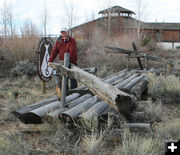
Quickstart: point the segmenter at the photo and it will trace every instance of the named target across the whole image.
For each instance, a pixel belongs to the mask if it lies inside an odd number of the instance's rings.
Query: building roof
[[[109,11],[112,13],[122,13],[135,14],[133,11],[129,10],[119,6],[114,6],[112,7],[101,11],[100,10],[98,14],[102,14],[109,13]]]
[[[150,23],[146,22],[144,23],[143,23],[141,28],[144,29],[150,29],[148,30],[152,29],[150,30],[154,29],[169,30],[180,30],[180,23]]]

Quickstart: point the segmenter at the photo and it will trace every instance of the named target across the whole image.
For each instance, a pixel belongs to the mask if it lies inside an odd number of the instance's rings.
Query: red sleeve
[[[78,61],[76,60],[77,58],[77,45],[75,40],[73,39],[69,49],[70,61],[71,62]]]
[[[50,55],[48,63],[49,62],[53,62],[56,57],[58,53],[58,41],[56,41],[56,43],[52,50]]]

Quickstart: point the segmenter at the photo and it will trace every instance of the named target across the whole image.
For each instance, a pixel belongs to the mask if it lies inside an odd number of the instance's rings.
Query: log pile
[[[58,100],[58,96],[54,96],[45,100],[25,107],[20,109],[12,112],[24,123],[29,124],[42,123],[44,119],[52,119],[56,118],[61,119],[64,121],[68,121],[72,122],[77,121],[84,119],[89,120],[95,118],[95,117],[101,120],[106,120],[109,114],[117,115],[120,112],[123,116],[130,112],[130,110],[134,102],[138,97],[139,99],[145,90],[146,92],[147,81],[146,81],[144,73],[139,72],[139,70],[133,70],[129,71],[125,69],[119,72],[105,78],[101,79],[93,76],[89,76],[94,80],[90,81],[84,81],[84,85],[86,82],[90,83],[90,84],[76,88],[67,92],[66,101],[66,108],[63,108],[62,102]],[[76,78],[82,78],[81,79],[85,78],[77,74],[82,71],[75,67],[73,67],[77,72]],[[108,103],[113,99],[114,103]],[[67,74],[71,74],[71,72],[64,72]],[[118,108],[114,108],[116,104]],[[98,92],[94,91],[95,88]],[[66,71],[66,68],[63,70]],[[100,81],[100,84],[97,83]],[[86,77],[86,73],[84,76]],[[115,92],[114,94],[111,92]]]

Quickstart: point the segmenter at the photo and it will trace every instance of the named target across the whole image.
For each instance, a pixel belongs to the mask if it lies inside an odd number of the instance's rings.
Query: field
[[[121,154],[125,155],[134,154],[142,155],[157,154],[157,155],[164,154],[164,140],[172,140],[180,139],[180,83],[179,76],[169,75],[162,75],[158,76],[154,74],[147,74],[147,78],[149,82],[148,87],[148,100],[143,102],[136,103],[136,108],[145,112],[145,117],[140,119],[139,121],[151,124],[151,128],[145,131],[131,130],[128,129],[124,121],[120,120],[115,127],[110,119],[106,127],[99,129],[97,126],[97,121],[87,122],[82,126],[75,125],[75,127],[67,128],[67,126],[58,120],[56,120],[38,125],[26,125],[22,123],[10,113],[14,110],[29,105],[46,98],[50,97],[55,94],[55,87],[53,78],[50,82],[46,83],[46,93],[42,93],[41,86],[41,81],[37,75],[25,75],[25,73],[18,74],[17,70],[12,73],[17,73],[15,77],[15,74],[0,78],[0,154],[40,154],[44,155],[65,154]],[[95,65],[98,69],[98,76],[103,77],[111,74],[126,67],[123,63],[127,61],[120,55],[116,61],[110,63],[109,59],[116,59],[111,56],[104,60],[102,56],[99,57],[91,55],[88,58],[88,63],[84,64],[84,59],[80,61],[80,67],[83,67]],[[179,51],[165,51],[165,53],[161,52],[156,55],[171,56],[172,58],[175,54],[177,55],[174,59],[177,69],[180,69],[179,62]],[[96,51],[96,49],[89,49],[87,43],[82,43],[79,47],[82,57],[87,57],[81,53],[84,50],[92,50]],[[134,63],[134,67],[136,67],[136,60]],[[151,64],[156,66],[161,64]],[[33,62],[33,58],[30,62]]]

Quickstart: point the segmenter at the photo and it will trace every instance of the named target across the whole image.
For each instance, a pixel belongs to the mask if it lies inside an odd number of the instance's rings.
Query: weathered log
[[[106,122],[108,118],[109,115],[114,115],[112,114],[116,115],[117,113],[117,111],[110,106],[108,106],[108,107],[99,117],[99,118],[101,121],[105,121]]]
[[[60,109],[56,109],[50,112],[44,116],[44,119],[47,120],[51,120],[53,118],[59,118],[60,114],[65,111],[68,110],[69,107],[70,109],[71,108],[79,104],[92,97],[92,95],[91,94],[88,94],[84,95],[78,98],[67,103],[68,107],[68,108],[65,108]]]
[[[19,110],[13,111],[12,113],[21,120],[24,114],[25,114],[31,111],[40,107],[44,105],[46,105],[50,103],[58,100],[58,96],[56,95],[54,96],[53,96],[44,100],[31,105],[26,106],[22,108]]]
[[[68,111],[65,111],[61,114],[64,121],[65,121],[69,120],[74,121],[74,118],[75,120],[78,116],[79,115],[84,111],[88,109],[93,106],[93,105],[99,101],[98,97],[94,96],[94,97],[88,99],[83,102],[72,108],[67,110]]]
[[[114,108],[124,112],[126,111],[126,108],[128,108],[132,105],[134,101],[134,97],[133,96],[121,91],[109,84],[104,82],[99,78],[86,72],[74,65],[71,65],[71,69],[66,68],[63,66],[59,64],[55,63],[51,63],[51,67],[59,70],[62,71],[63,74],[76,79],[77,80],[82,83],[89,88],[89,90],[93,92],[96,95],[103,101],[108,103],[109,104]]]
[[[79,116],[78,117],[78,118],[84,120],[82,119],[87,120],[91,120],[95,118],[97,118],[110,106],[108,104],[102,101],[100,102],[99,102],[94,105],[85,112],[83,113]]]
[[[132,88],[130,91],[131,93],[135,95],[138,99],[140,99],[143,92],[147,91],[147,80],[144,79],[140,81],[134,86]]]
[[[109,83],[113,83],[118,81],[119,79],[120,78],[125,75],[126,75],[127,69],[123,70],[119,72],[104,78],[102,78],[103,81]],[[87,94],[91,94],[93,93],[89,90],[88,89],[86,86],[80,86],[80,87],[73,89],[67,91],[67,95],[69,95],[73,93],[78,93],[82,95]]]
[[[118,75],[122,73],[125,73],[129,70],[125,69],[123,70],[121,70],[121,71],[110,75],[101,79],[104,81],[105,81],[105,80]]]
[[[33,110],[29,112],[24,115],[23,114],[23,119],[21,121],[25,123],[41,123],[42,121],[42,117],[47,113],[55,109],[62,107],[62,102],[58,101],[54,101],[56,102],[52,102],[46,105]],[[72,94],[66,97],[66,102],[69,102],[75,99],[81,95],[77,93],[73,93],[75,94]]]
[[[166,58],[161,58],[149,55],[146,53],[139,53],[136,55],[132,54],[131,53],[130,58],[135,58],[139,57],[148,59],[149,60],[161,62],[167,63],[172,65],[173,66],[174,66],[174,62],[172,60],[164,59]]]
[[[73,93],[78,93],[82,95],[88,94],[92,94],[92,92],[90,90],[86,89],[79,90],[75,89],[72,89],[67,91],[67,96]]]
[[[66,98],[65,100],[66,96],[67,87],[68,83],[67,78],[68,77],[64,76],[63,75],[62,80],[61,95],[61,100],[63,108],[64,107],[66,103]],[[65,53],[64,56],[64,66],[68,68],[69,66],[69,53]]]
[[[135,73],[135,71],[131,71],[131,72],[120,78],[120,79],[113,82],[112,81],[112,85],[116,85],[122,82],[131,76]]]
[[[150,124],[148,123],[128,123],[127,126],[131,129],[135,129],[146,130],[150,129]]]
[[[115,47],[105,46],[105,52],[110,53],[115,53],[120,54],[118,53],[128,54],[132,54],[135,52],[133,51],[127,50],[120,48]]]
[[[136,50],[136,52],[134,55],[134,51],[122,49],[122,48],[113,47],[105,46],[106,49],[104,50],[108,53],[115,53],[120,54],[118,53],[128,54],[130,58],[146,58],[150,60],[156,61],[163,62],[170,64],[173,66],[174,66],[174,62],[172,60],[168,60],[166,59],[153,56],[151,56],[147,54],[146,55],[142,52],[140,52]]]
[[[124,86],[133,79],[139,75],[135,73],[136,74],[134,74],[125,80],[120,83],[119,83],[116,85],[114,86],[119,89],[124,87],[122,86]]]
[[[123,87],[124,89],[128,89],[129,90],[141,80],[145,77],[143,74],[131,80],[128,84]]]

